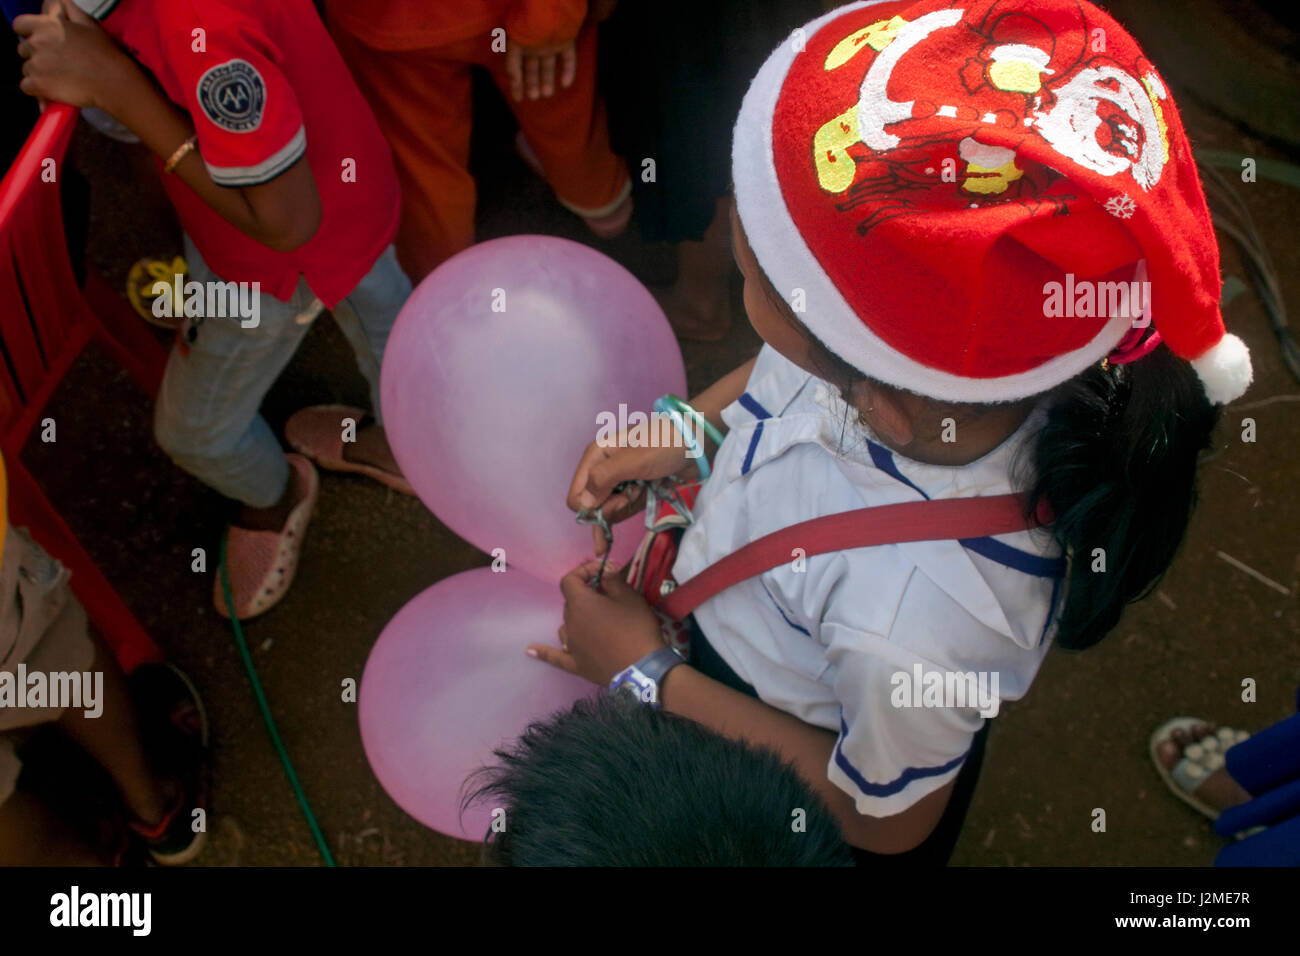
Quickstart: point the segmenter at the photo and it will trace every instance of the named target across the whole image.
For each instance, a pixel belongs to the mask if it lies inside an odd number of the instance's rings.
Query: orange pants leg
[[[624,161],[611,150],[604,104],[597,92],[597,32],[595,24],[587,22],[577,40],[577,66],[575,80],[568,89],[557,88],[553,96],[516,101],[511,97],[503,54],[481,56],[488,44],[481,45],[479,62],[486,67],[513,112],[527,141],[539,160],[546,177],[561,202],[579,215],[596,217],[609,213],[630,193],[630,183]]]
[[[334,24],[332,34],[363,95],[367,99],[392,150],[402,192],[402,214],[395,244],[400,265],[415,284],[442,262],[474,243],[475,183],[468,169],[472,120],[471,68],[467,52],[473,44],[427,50],[393,51],[371,48]]]

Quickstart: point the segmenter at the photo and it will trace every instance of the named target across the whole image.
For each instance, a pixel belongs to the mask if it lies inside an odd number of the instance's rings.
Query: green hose
[[[238,648],[247,674],[269,735],[278,755],[326,866],[332,867],[336,865],[279,734],[255,668],[239,621],[234,612],[234,604],[228,576],[226,547],[228,535],[222,534],[219,562],[219,573],[223,594]]]

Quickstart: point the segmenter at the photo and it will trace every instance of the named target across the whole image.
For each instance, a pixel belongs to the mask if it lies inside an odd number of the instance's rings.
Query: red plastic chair
[[[165,350],[130,308],[93,270],[88,269],[85,289],[78,289],[64,235],[59,182],[79,111],[62,104],[52,104],[44,111],[20,154],[0,184],[0,392],[0,444],[8,474],[10,523],[28,528],[37,542],[72,571],[70,585],[126,672],[144,662],[161,660],[161,652],[43,493],[22,461],[21,451],[56,388],[88,343],[95,341],[122,366],[148,395],[156,394],[165,365]]]

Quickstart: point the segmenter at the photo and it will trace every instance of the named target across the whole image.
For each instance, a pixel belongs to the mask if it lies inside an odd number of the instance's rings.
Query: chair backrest
[[[31,403],[75,327],[88,318],[68,253],[62,215],[60,190],[68,147],[79,111],[63,104],[50,104],[37,122],[21,152],[0,183],[0,357],[0,430],[7,436],[23,409]]]

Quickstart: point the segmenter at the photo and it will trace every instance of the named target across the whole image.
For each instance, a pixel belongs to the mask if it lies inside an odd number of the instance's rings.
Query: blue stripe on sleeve
[[[835,762],[861,792],[868,796],[883,797],[898,793],[910,783],[916,780],[946,774],[962,764],[968,755],[969,751],[940,766],[924,768],[909,767],[894,781],[883,784],[873,784],[867,781],[857,769],[852,766],[844,755],[842,749],[842,743],[848,732],[847,726],[841,716],[841,734],[835,749]]]

